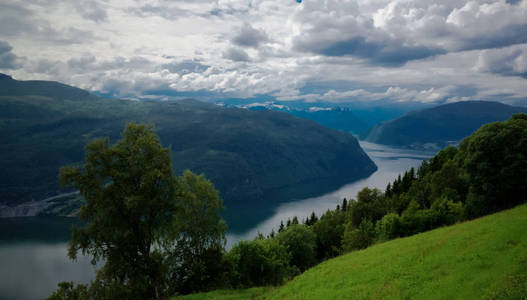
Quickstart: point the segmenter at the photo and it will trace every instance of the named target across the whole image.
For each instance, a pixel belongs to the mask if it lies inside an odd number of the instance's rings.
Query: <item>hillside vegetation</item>
[[[507,119],[516,113],[527,112],[527,108],[510,106],[501,103],[484,101],[468,101],[442,105],[427,109],[410,112],[398,118],[384,122],[374,127],[360,137],[371,142],[382,144],[397,146],[431,147],[440,148],[450,144],[455,144],[465,137],[470,135],[481,126],[490,122],[503,121]]]
[[[527,295],[527,236],[524,231],[527,226],[527,204],[518,207],[471,221],[375,245],[367,249],[350,253],[327,261],[307,271],[281,287],[273,288],[259,288],[235,291],[222,291],[178,297],[173,299],[407,299],[524,299]]]
[[[109,137],[112,142],[117,140],[124,125],[130,121],[153,124],[164,145],[170,145],[176,174],[180,174],[186,169],[205,174],[220,192],[229,213],[234,207],[246,207],[251,213],[252,221],[257,222],[260,214],[277,202],[325,192],[353,180],[367,176],[377,169],[374,164],[351,135],[326,128],[312,121],[296,118],[284,113],[269,111],[259,112],[233,108],[225,108],[192,100],[173,102],[158,102],[132,101],[98,98],[85,91],[54,82],[36,81],[17,81],[5,75],[0,78],[0,167],[3,171],[0,175],[0,204],[13,205],[32,200],[39,200],[60,193],[57,178],[59,167],[63,165],[82,164],[84,147],[92,139]]]
[[[527,114],[516,114],[506,121],[487,124],[462,141],[458,148],[451,146],[444,149],[429,160],[423,161],[417,172],[412,168],[387,186],[384,192],[366,187],[358,193],[355,201],[344,200],[335,210],[329,210],[319,218],[314,213],[300,225],[297,217],[287,221],[286,226],[281,224],[276,235],[273,231],[266,237],[259,235],[252,241],[240,241],[227,253],[225,261],[230,269],[226,274],[224,287],[242,288],[281,284],[300,272],[309,270],[299,278],[312,278],[307,281],[315,286],[306,288],[301,280],[297,285],[290,283],[280,289],[279,298],[294,298],[291,293],[299,299],[311,297],[319,299],[333,290],[347,289],[347,285],[331,276],[348,278],[356,268],[358,290],[354,290],[359,296],[384,298],[390,295],[401,299],[417,293],[422,289],[434,289],[420,282],[439,280],[449,284],[468,277],[471,272],[478,272],[479,276],[501,276],[505,274],[498,268],[511,265],[495,257],[497,270],[485,271],[487,264],[481,265],[477,261],[485,262],[492,255],[499,255],[505,246],[490,250],[490,254],[484,249],[505,243],[512,247],[518,244],[517,235],[521,235],[521,229],[513,234],[514,238],[509,238],[508,231],[510,226],[494,224],[497,237],[486,237],[486,230],[472,232],[470,237],[461,237],[471,240],[458,245],[458,237],[448,232],[440,238],[425,239],[413,238],[415,245],[405,244],[391,248],[357,254],[358,258],[351,267],[346,268],[341,259],[333,265],[324,268],[325,263],[315,269],[323,270],[311,277],[309,268],[321,262],[351,251],[361,250],[386,241],[405,237],[501,211],[526,202],[527,173]],[[446,251],[475,257],[476,265],[471,261],[457,260],[440,253],[444,244]],[[440,276],[447,276],[452,262],[465,269],[457,269],[461,274],[445,279]],[[414,267],[437,248],[439,252],[421,269]],[[513,221],[514,226],[524,229],[526,216],[522,216],[524,221]],[[338,294],[333,293],[335,299],[346,298],[346,292]],[[489,283],[469,282],[479,288]],[[505,259],[516,258],[515,252]],[[286,248],[284,253],[279,249],[280,245]],[[472,290],[470,296],[479,295]],[[504,288],[504,284],[499,283],[497,287]],[[508,239],[493,241],[499,237]],[[475,251],[468,254],[464,250]],[[268,272],[274,269],[281,272]]]

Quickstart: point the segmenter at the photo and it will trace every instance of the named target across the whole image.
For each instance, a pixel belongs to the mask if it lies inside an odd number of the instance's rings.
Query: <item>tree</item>
[[[95,140],[86,146],[86,163],[81,167],[61,167],[59,178],[62,185],[76,187],[87,202],[80,210],[80,218],[85,225],[73,229],[68,255],[73,259],[81,252],[92,256],[94,265],[99,261],[104,261],[104,266],[97,271],[97,278],[89,289],[95,298],[125,298],[129,299],[164,298],[169,292],[171,263],[176,263],[174,247],[180,237],[185,236],[192,241],[188,247],[194,250],[198,260],[204,245],[210,245],[221,239],[225,229],[217,225],[217,218],[210,220],[200,219],[213,217],[219,208],[217,194],[210,184],[205,183],[203,178],[186,173],[180,183],[173,173],[169,149],[163,148],[152,127],[140,124],[128,123],[122,135],[122,139],[111,147],[108,139]],[[203,216],[185,208],[201,208],[211,197],[214,201]],[[189,222],[204,223],[203,227],[191,232],[180,232],[189,228]],[[212,230],[206,227],[211,224],[217,226]]]
[[[266,239],[262,240],[256,239],[252,241],[240,241],[225,255],[225,259],[229,267],[229,275],[232,287],[248,287],[269,284],[278,284],[282,283],[283,279],[288,276],[290,272],[289,261],[291,256],[286,247],[274,239]]]
[[[344,230],[344,225],[346,222],[346,215],[344,211],[338,210],[329,210],[313,225],[313,231],[316,235],[317,249],[317,258],[321,260],[327,258],[335,257],[340,253],[341,247],[341,241]]]
[[[282,219],[279,227],[278,232],[279,233],[285,230],[285,227],[283,222]]]
[[[357,201],[351,203],[348,209],[350,211],[351,221],[354,227],[358,227],[362,220],[366,219],[370,220],[374,222],[382,218],[387,212],[387,206],[384,195],[377,188],[371,189],[367,187],[359,191],[357,195]]]
[[[278,234],[277,237],[278,242],[286,247],[291,255],[291,265],[296,266],[300,271],[304,271],[316,262],[315,257],[316,239],[314,234],[310,227],[300,224],[290,225],[285,231]]]
[[[471,136],[462,141],[458,154],[456,158],[465,169],[468,175],[469,185],[466,207],[468,216],[474,217],[511,207],[525,201],[527,189],[527,114],[518,114],[503,122],[498,122],[484,125]]]
[[[173,261],[169,264],[170,268],[170,277],[174,287],[171,292],[187,293],[205,290],[218,285],[220,278],[216,275],[224,271],[221,262],[224,250],[226,225],[218,212],[223,209],[222,202],[217,191],[210,182],[202,175],[197,175],[187,170],[178,181],[178,186],[180,191],[177,204],[179,217],[173,220],[169,237],[166,241],[165,248],[170,250]]]
[[[345,226],[344,233],[342,239],[342,246],[344,251],[348,251],[364,249],[371,245],[374,241],[375,235],[375,229],[373,223],[367,219],[363,219],[356,229],[350,221]]]

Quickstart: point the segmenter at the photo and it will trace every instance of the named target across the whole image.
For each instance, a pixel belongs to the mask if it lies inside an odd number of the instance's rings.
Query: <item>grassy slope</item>
[[[188,296],[184,299],[394,299],[408,298],[417,299],[527,299],[527,204],[516,208],[472,221],[376,245],[365,250],[351,253],[325,262],[315,267],[281,287],[253,289],[240,291],[220,291],[204,294]]]

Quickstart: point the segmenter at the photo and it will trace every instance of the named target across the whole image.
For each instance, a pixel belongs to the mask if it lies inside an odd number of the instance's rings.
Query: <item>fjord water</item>
[[[0,264],[2,268],[0,272],[0,300],[7,299],[40,299],[50,295],[60,281],[73,281],[79,283],[88,283],[95,275],[87,257],[80,257],[74,262],[67,259],[67,243],[70,233],[70,228],[77,220],[70,218],[17,218],[13,219],[0,219]],[[336,205],[342,203],[343,198],[354,198],[359,190],[367,186],[383,189],[400,174],[412,167],[418,167],[423,159],[431,157],[434,153],[397,149],[366,142],[361,142],[361,146],[378,166],[378,171],[367,178],[345,185],[337,190],[321,196],[284,203],[277,207],[272,215],[255,227],[248,228],[240,234],[231,232],[227,233],[227,248],[231,247],[235,242],[241,239],[252,239],[259,232],[266,234],[270,233],[272,229],[276,231],[281,221],[296,216],[301,220],[310,215],[313,211],[319,216],[328,209],[334,209]]]
[[[365,187],[378,188],[384,191],[388,183],[392,181],[400,174],[413,167],[417,169],[423,160],[432,157],[435,153],[396,148],[392,148],[387,146],[361,141],[360,145],[378,167],[377,171],[368,177],[343,186],[335,191],[316,197],[284,203],[275,209],[274,214],[263,222],[241,234],[231,233],[227,234],[227,248],[229,249],[236,242],[242,239],[249,240],[255,237],[259,233],[266,235],[270,233],[274,228],[276,232],[282,220],[285,225],[287,218],[291,219],[296,215],[300,221],[309,216],[314,212],[319,216],[329,209],[335,209],[337,205],[341,204],[344,198],[348,199],[355,198],[358,192]]]

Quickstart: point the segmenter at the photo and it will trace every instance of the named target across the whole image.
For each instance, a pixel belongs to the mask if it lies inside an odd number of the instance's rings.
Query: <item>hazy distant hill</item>
[[[410,112],[396,119],[384,122],[374,127],[360,137],[368,141],[381,144],[400,146],[413,146],[417,147],[430,146],[439,148],[449,144],[456,143],[465,137],[470,135],[482,125],[487,123],[506,120],[515,113],[522,112],[527,112],[527,108],[521,107],[515,107],[496,102],[478,101],[468,101],[442,105],[432,108]]]
[[[353,133],[358,135],[363,133],[373,126],[385,120],[391,119],[399,116],[405,111],[401,108],[391,107],[344,107],[325,104],[318,106],[308,105],[307,107],[305,103],[292,103],[283,104],[272,101],[257,102],[246,104],[239,104],[235,107],[245,108],[251,110],[273,110],[282,111],[298,117],[312,120],[329,128]]]
[[[31,200],[38,200],[60,193],[57,180],[59,166],[81,163],[84,157],[84,145],[94,138],[109,137],[113,143],[120,138],[120,133],[127,121],[145,122],[154,124],[163,144],[172,146],[174,170],[179,174],[187,168],[199,173],[205,173],[220,191],[226,206],[266,204],[292,198],[299,198],[327,191],[352,180],[364,177],[372,173],[377,168],[351,135],[326,128],[312,121],[296,118],[285,113],[273,111],[255,111],[233,108],[223,108],[216,105],[190,100],[175,102],[145,102],[98,98],[82,90],[53,82],[37,81],[18,81],[6,76],[0,76],[0,200],[0,204],[12,205]]]

